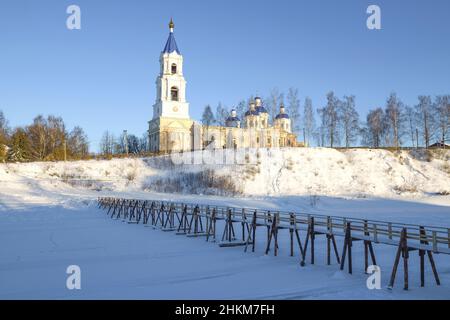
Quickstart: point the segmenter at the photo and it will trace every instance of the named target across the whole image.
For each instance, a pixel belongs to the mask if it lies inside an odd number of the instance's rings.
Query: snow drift
[[[26,186],[32,181],[43,187],[54,186],[114,191],[126,191],[141,190],[175,193],[258,196],[303,195],[309,196],[322,195],[326,196],[377,197],[418,197],[432,195],[442,195],[447,198],[450,193],[450,151],[443,150],[425,151],[393,151],[377,149],[356,149],[340,150],[325,148],[298,148],[257,151],[255,162],[249,161],[239,164],[204,164],[200,165],[184,164],[175,165],[169,156],[138,159],[93,160],[88,161],[43,163],[0,164],[0,181],[2,188]]]

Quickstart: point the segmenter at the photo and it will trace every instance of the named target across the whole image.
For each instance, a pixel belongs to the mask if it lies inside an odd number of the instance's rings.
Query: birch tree
[[[400,141],[403,130],[403,125],[404,119],[403,112],[403,105],[401,101],[397,97],[396,93],[391,93],[387,101],[385,113],[387,129],[389,142],[387,143],[397,148],[399,148],[402,142]]]
[[[292,132],[298,134],[299,134],[301,130],[301,126],[300,105],[300,101],[298,95],[298,89],[290,88],[288,92],[287,98],[287,102],[288,112],[291,120],[291,124]]]
[[[416,129],[417,125],[416,120],[416,114],[413,108],[409,106],[405,106],[404,116],[405,120],[405,126],[407,133],[408,136],[411,142],[411,146],[413,147],[417,147],[416,144]]]
[[[219,102],[218,106],[216,107],[215,122],[220,126],[225,126],[225,121],[229,114],[229,113],[226,107],[223,106],[222,103]]]
[[[367,135],[366,139],[371,146],[376,148],[380,147],[385,129],[385,125],[384,123],[385,119],[383,110],[380,108],[370,111],[367,116]]]
[[[313,109],[312,100],[308,97],[305,98],[303,117],[303,121],[305,132],[305,138],[307,145],[310,145],[310,140],[311,142],[315,129],[315,119]]]
[[[279,88],[275,88],[273,89],[272,89],[269,97],[267,100],[269,109],[267,110],[269,114],[270,120],[273,123],[277,114],[279,113],[279,108],[281,104],[284,104],[284,95],[277,89]]]
[[[355,107],[355,98],[352,94],[352,96],[344,96],[344,100],[339,105],[339,112],[343,130],[343,134],[345,142],[345,147],[348,148],[353,143],[357,140],[358,135],[360,131],[359,119],[359,115]]]
[[[110,156],[112,155],[115,147],[115,139],[114,135],[109,132],[110,131],[105,131],[101,139],[100,144],[100,149],[103,155]]]
[[[72,159],[83,159],[87,157],[89,153],[89,144],[87,136],[82,128],[76,125],[71,131],[68,136],[67,151]]]
[[[422,136],[422,140],[426,148],[428,148],[430,144],[431,138],[431,129],[433,125],[433,120],[431,96],[424,96],[422,95],[418,97],[419,102],[416,106],[417,120],[419,130]]]
[[[450,95],[445,95],[441,96],[437,96],[435,103],[435,111],[436,115],[435,115],[437,131],[437,135],[442,142],[445,143],[449,140],[448,136],[450,133]]]
[[[322,125],[325,132],[328,144],[332,148],[338,144],[340,139],[339,134],[339,117],[338,110],[340,101],[335,97],[334,92],[330,91],[327,95],[327,105],[321,110],[320,114],[322,118]]]

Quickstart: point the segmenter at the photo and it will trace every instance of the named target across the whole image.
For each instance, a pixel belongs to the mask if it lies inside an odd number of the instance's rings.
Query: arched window
[[[172,87],[171,90],[171,100],[174,101],[178,101],[178,88],[176,87]]]
[[[171,66],[171,72],[172,74],[176,74],[177,72],[177,66],[174,62]]]

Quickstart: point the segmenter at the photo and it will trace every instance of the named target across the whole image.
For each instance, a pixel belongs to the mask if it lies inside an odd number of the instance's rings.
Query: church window
[[[171,90],[171,100],[174,101],[178,101],[178,88],[176,87],[172,87]]]
[[[257,144],[259,144],[259,137],[257,137],[256,140]]]
[[[171,72],[172,74],[176,74],[177,72],[177,66],[175,63],[171,65]]]

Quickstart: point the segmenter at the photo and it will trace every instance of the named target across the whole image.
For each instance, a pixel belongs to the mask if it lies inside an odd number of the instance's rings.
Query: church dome
[[[231,115],[225,120],[230,122],[233,121],[240,121],[240,120],[237,115],[237,111],[234,109],[231,110]]]
[[[274,118],[277,119],[289,119],[289,115],[285,112],[285,108],[283,104],[281,104],[280,107],[280,113]]]

